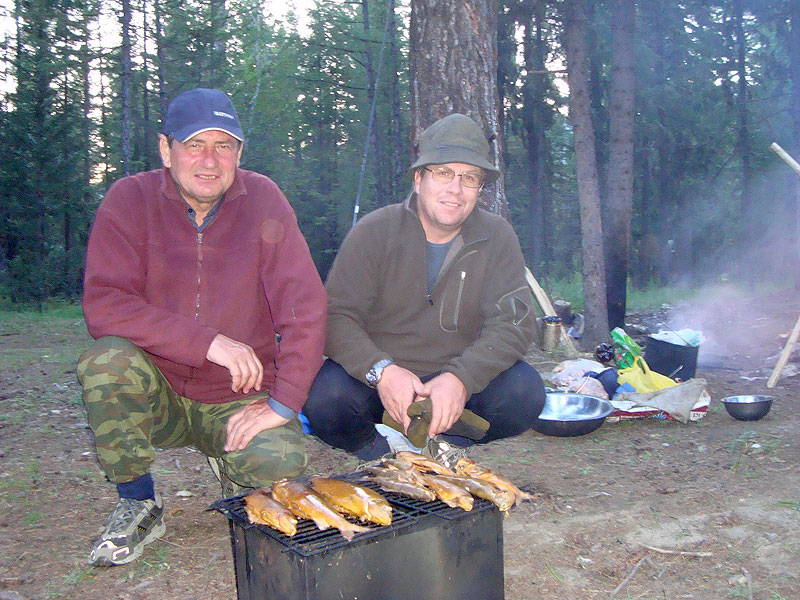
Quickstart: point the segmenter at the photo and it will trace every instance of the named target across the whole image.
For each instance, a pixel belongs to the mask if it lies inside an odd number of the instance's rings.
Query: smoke
[[[698,365],[737,366],[749,365],[754,368],[763,367],[765,360],[779,352],[785,342],[781,335],[789,328],[796,315],[792,318],[794,291],[787,290],[757,293],[752,290],[729,283],[705,286],[693,299],[670,310],[664,328],[673,330],[690,329],[702,332],[704,340],[700,347],[698,358]]]

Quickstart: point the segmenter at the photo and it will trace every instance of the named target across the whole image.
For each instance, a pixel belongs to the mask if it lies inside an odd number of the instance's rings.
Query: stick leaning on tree
[[[788,361],[790,355],[800,335],[800,316],[795,324],[793,329],[766,385],[769,388],[773,388],[780,376],[782,370]],[[780,157],[800,176],[800,165],[786,152],[776,143],[773,142],[769,148],[775,152]]]

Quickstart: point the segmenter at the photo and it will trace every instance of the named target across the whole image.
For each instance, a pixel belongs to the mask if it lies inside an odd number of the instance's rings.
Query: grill
[[[289,537],[269,527],[250,524],[244,509],[244,495],[218,500],[210,507],[226,515],[229,519],[239,600],[326,600],[359,599],[406,600],[410,598],[435,598],[443,600],[491,600],[503,598],[502,515],[489,501],[476,498],[472,511],[449,507],[441,501],[425,502],[381,490],[371,482],[362,480],[363,472],[353,472],[335,477],[358,483],[379,492],[393,507],[393,517],[391,526],[365,524],[370,531],[358,534],[349,542],[335,529],[320,531],[311,520],[299,519],[295,536]]]

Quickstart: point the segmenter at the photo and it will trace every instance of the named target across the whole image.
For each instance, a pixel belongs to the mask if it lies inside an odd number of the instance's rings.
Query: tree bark
[[[793,142],[791,147],[793,150],[792,155],[800,158],[800,2],[790,2],[790,8],[791,35],[789,44],[790,50],[789,55],[790,63],[789,72],[791,85],[790,112],[792,116]],[[794,202],[795,239],[797,258],[795,265],[800,258],[800,179],[794,177],[792,183]],[[795,272],[795,289],[800,289],[800,273]]]
[[[140,144],[141,144],[142,166],[143,170],[150,170],[155,147],[153,131],[153,126],[150,119],[149,92],[148,88],[150,80],[149,63],[147,48],[147,0],[142,0],[142,49],[141,60],[143,77],[142,78],[142,114],[143,126],[141,129],[142,138]]]
[[[121,62],[121,89],[120,93],[121,105],[121,153],[123,172],[126,176],[131,174],[131,111],[130,94],[132,73],[131,64],[131,42],[130,37],[131,7],[130,0],[122,0],[122,13],[121,17],[122,31]]]
[[[167,96],[164,73],[164,53],[162,29],[161,22],[163,14],[161,10],[161,0],[154,0],[155,39],[157,63],[156,67],[158,87],[159,106],[162,120],[166,113],[168,106]]]
[[[502,143],[499,114],[501,109],[497,89],[497,0],[457,0],[449,3],[439,0],[411,0],[411,15],[409,36],[410,90],[412,160],[416,157],[418,137],[424,129],[438,119],[455,112],[467,115],[482,125],[490,141],[492,162],[503,172]],[[496,183],[485,187],[481,195],[481,202],[488,209],[498,214],[508,215],[503,176]]]
[[[523,101],[522,119],[524,135],[523,140],[526,152],[528,182],[528,206],[527,213],[529,242],[532,272],[538,277],[542,276],[541,269],[546,260],[545,251],[548,245],[547,235],[547,218],[550,211],[547,204],[549,183],[547,174],[546,161],[548,150],[546,132],[552,123],[552,116],[546,102],[546,76],[544,61],[544,43],[542,38],[541,29],[544,18],[544,4],[536,3],[524,26],[523,49],[524,62],[527,73],[522,91]]]
[[[612,21],[615,25],[612,34],[612,61],[610,103],[610,135],[607,208],[604,221],[608,316],[610,328],[624,327],[625,321],[628,267],[630,250],[633,189],[634,110],[635,96],[634,59],[635,0],[612,0]]]
[[[744,33],[742,0],[734,0],[734,25],[736,40],[736,62],[738,74],[738,84],[737,105],[739,121],[738,126],[738,148],[741,164],[741,192],[742,220],[745,230],[745,239],[749,240],[751,244],[758,244],[759,230],[752,192],[752,172],[750,158],[751,153],[749,123],[747,100],[748,93],[747,84],[747,70],[746,59],[747,45]],[[746,271],[745,276],[752,282],[756,274],[752,267],[745,267]]]
[[[569,0],[565,6],[565,40],[568,68],[568,82],[570,93],[570,118],[573,124],[575,145],[582,240],[584,313],[585,317],[585,326],[582,344],[584,348],[591,348],[608,339],[609,332],[606,299],[606,291],[599,187],[589,92],[588,69],[588,51],[586,45],[586,14],[583,0]]]
[[[389,28],[390,58],[390,64],[396,67],[391,70],[391,107],[392,117],[389,128],[390,137],[393,141],[390,157],[391,170],[393,175],[392,196],[394,198],[404,177],[406,165],[402,164],[401,158],[405,153],[405,145],[402,130],[399,69],[401,62],[400,53],[397,41],[397,30],[395,0],[389,0],[391,13],[391,20]]]

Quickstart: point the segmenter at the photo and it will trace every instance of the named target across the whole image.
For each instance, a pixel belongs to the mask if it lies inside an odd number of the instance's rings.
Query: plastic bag
[[[622,369],[631,367],[634,363],[634,360],[642,355],[642,349],[622,328],[618,327],[613,329],[610,333],[614,346],[614,356],[617,366]]]
[[[618,375],[617,380],[619,384],[628,383],[634,387],[636,392],[643,393],[651,392],[677,385],[677,382],[664,375],[658,373],[651,370],[644,359],[640,356],[635,358],[632,366],[618,371]]]

